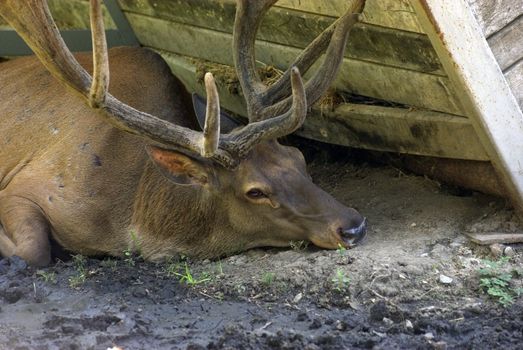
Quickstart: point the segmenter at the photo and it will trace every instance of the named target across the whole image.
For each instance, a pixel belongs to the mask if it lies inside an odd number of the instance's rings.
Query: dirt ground
[[[488,249],[469,243],[463,232],[516,232],[522,228],[504,200],[449,188],[422,177],[410,175],[391,167],[366,163],[322,148],[307,148],[311,174],[317,183],[347,205],[355,207],[369,219],[370,227],[367,242],[351,250],[324,251],[295,241],[292,249],[257,249],[216,261],[193,261],[181,258],[160,264],[145,263],[137,256],[128,256],[124,259],[88,259],[79,257],[39,270],[27,267],[18,259],[0,260],[0,349],[105,349],[118,347],[126,349],[514,349],[523,347],[523,302],[517,296],[521,283],[521,253],[517,245],[506,251],[511,257],[501,258]]]

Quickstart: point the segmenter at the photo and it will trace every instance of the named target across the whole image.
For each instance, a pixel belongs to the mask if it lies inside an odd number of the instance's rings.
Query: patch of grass
[[[339,256],[344,257],[347,251],[347,250],[344,246],[339,243],[338,242],[338,246],[336,250],[337,251]]]
[[[335,290],[341,293],[347,291],[350,284],[350,279],[341,268],[337,268],[334,277],[330,280],[333,284]]]
[[[123,251],[124,259],[128,266],[135,266],[137,257],[142,257],[142,253],[141,243],[139,239],[135,230],[131,230],[130,229],[129,234],[132,244],[133,245],[127,248],[127,249]]]
[[[479,284],[482,290],[492,298],[505,307],[511,305],[523,292],[523,288],[514,287],[514,278],[521,278],[523,274],[522,271],[507,267],[507,263],[510,261],[510,257],[501,257],[498,261],[484,260],[482,262],[483,267],[478,270],[478,273],[480,280]]]
[[[124,256],[124,260],[128,266],[135,266],[136,263],[134,255],[130,248],[128,248],[123,252]]]
[[[178,275],[179,273],[180,267],[180,263],[178,262],[174,262],[170,260],[167,263],[164,270],[167,276],[170,277],[174,277]]]
[[[219,259],[218,262],[216,271],[218,276],[220,276],[224,275],[222,263],[221,259]]]
[[[185,262],[183,270],[180,274],[179,269],[179,264],[169,264],[166,269],[167,275],[173,277],[179,277],[180,283],[185,283],[186,285],[193,286],[207,282],[211,280],[211,278],[209,274],[205,272],[198,277],[192,274],[192,273],[187,262]]]
[[[77,288],[84,284],[86,280],[87,274],[86,265],[87,259],[82,255],[78,254],[73,256],[73,265],[77,273],[69,278],[69,286],[72,288]]]
[[[55,284],[57,283],[56,276],[55,272],[47,272],[43,270],[38,270],[36,273],[38,277],[44,281],[46,283],[50,283]]]
[[[115,271],[117,267],[117,260],[109,258],[105,259],[100,262],[100,266],[110,269],[113,271]]]
[[[268,287],[268,286],[272,285],[275,280],[276,275],[272,272],[266,272],[262,275],[261,282],[262,284]]]

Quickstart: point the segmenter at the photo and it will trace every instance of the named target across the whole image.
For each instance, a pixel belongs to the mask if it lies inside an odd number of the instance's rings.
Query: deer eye
[[[267,197],[267,195],[261,190],[257,188],[252,188],[254,189],[250,189],[246,194],[246,196],[252,199],[258,199]]]

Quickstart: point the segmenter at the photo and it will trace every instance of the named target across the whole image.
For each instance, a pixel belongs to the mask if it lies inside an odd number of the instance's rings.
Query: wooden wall
[[[347,96],[351,94],[367,96],[363,103],[350,99],[334,109],[315,107],[300,132],[304,136],[328,142],[377,150],[463,159],[488,160],[487,156],[460,104],[458,92],[454,90],[427,37],[422,31],[408,0],[368,0],[362,23],[358,24],[351,34],[341,71],[333,87]],[[140,43],[160,53],[190,90],[204,93],[201,82],[202,70],[212,70],[218,77],[222,106],[234,112],[245,115],[243,99],[232,87],[231,74],[222,75],[232,66],[231,42],[235,5],[235,0],[118,0]],[[262,66],[269,65],[284,70],[310,41],[345,11],[348,5],[348,0],[280,0],[267,14],[260,29],[257,42],[257,62]],[[70,27],[85,27],[87,22],[87,0],[52,0],[53,11],[59,22]],[[383,105],[369,104],[373,99],[391,102]],[[507,72],[519,66],[507,61]]]
[[[460,105],[457,95],[444,72],[428,39],[421,29],[408,0],[368,0],[362,23],[358,24],[351,34],[341,72],[334,86],[339,91],[402,104],[405,108],[370,105],[348,102],[333,110],[317,108],[308,118],[304,128],[299,132],[304,136],[332,143],[378,150],[456,158],[487,160],[486,155]],[[231,0],[196,0],[188,2],[183,0],[118,0],[140,42],[160,52],[175,72],[190,89],[202,93],[202,88],[195,77],[201,75],[202,60],[232,66],[231,44],[235,2]],[[347,9],[348,2],[344,0],[280,0],[266,16],[259,31],[257,46],[257,61],[262,65],[271,65],[283,70],[310,41]],[[226,108],[241,114],[245,113],[241,97],[230,93],[224,86],[221,90],[222,103]],[[204,64],[207,69],[213,70],[212,65]],[[216,74],[223,70],[215,69]]]

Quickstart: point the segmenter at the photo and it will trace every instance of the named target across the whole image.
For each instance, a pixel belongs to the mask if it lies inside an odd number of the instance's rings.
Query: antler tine
[[[233,47],[234,63],[240,83],[247,105],[247,111],[250,118],[262,103],[260,100],[260,94],[264,91],[265,86],[261,81],[256,70],[255,55],[255,39],[258,28],[265,13],[277,0],[237,0],[237,4],[236,11],[233,34]]]
[[[212,157],[218,148],[220,133],[220,107],[218,91],[212,73],[205,73],[205,83],[207,98],[206,115],[203,133],[203,146],[201,151],[201,155],[207,158]]]
[[[308,45],[307,48],[302,51],[292,64],[282,75],[276,82],[266,88],[262,95],[264,100],[270,104],[280,100],[284,97],[287,97],[290,89],[290,72],[293,67],[297,67],[301,72],[305,73],[314,63],[328,46],[332,34],[339,20],[338,19],[325,30]]]
[[[298,68],[294,67],[291,69],[292,103],[292,108],[282,115],[265,120],[250,123],[243,128],[226,135],[222,135],[223,143],[238,144],[237,152],[240,157],[244,157],[255,144],[263,140],[269,140],[278,138],[289,134],[293,132],[303,124],[307,113],[307,100],[304,85],[299,72]]]
[[[313,77],[308,80],[306,84],[306,90],[309,106],[316,102],[327,89],[336,76],[341,66],[343,60],[346,44],[350,31],[359,20],[365,4],[365,0],[355,0],[347,12],[315,39],[297,58],[295,64],[306,70],[316,61],[327,44],[326,40],[330,34],[331,39],[328,45],[323,63],[315,73]],[[262,120],[280,114],[291,106],[292,100],[291,96],[287,98],[275,104],[266,107],[257,113],[258,117]],[[285,77],[286,73],[273,85],[267,89],[266,94],[271,97],[275,101],[282,98],[288,89],[288,83],[285,82]]]
[[[109,79],[109,67],[107,47],[105,32],[103,21],[103,15],[100,0],[94,0],[90,2],[90,17],[93,48],[93,67],[94,65],[92,82],[89,94],[89,105],[94,108],[100,108],[104,103],[108,89]]]

